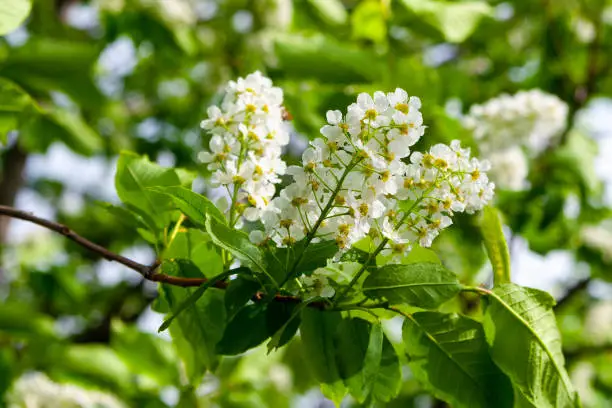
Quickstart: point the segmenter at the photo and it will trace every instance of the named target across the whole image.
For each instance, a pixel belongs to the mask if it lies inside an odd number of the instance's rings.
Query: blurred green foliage
[[[0,34],[12,33],[0,40],[0,137],[2,170],[0,204],[12,205],[16,196],[8,191],[33,190],[57,208],[57,218],[93,241],[117,252],[163,241],[178,212],[168,211],[173,199],[146,186],[191,186],[196,176],[207,176],[195,157],[206,139],[197,126],[223,83],[259,68],[283,88],[296,133],[304,139],[316,137],[328,109],[343,109],[359,92],[403,88],[423,99],[423,112],[428,129],[423,145],[459,139],[477,149],[471,137],[447,108],[458,102],[464,108],[502,93],[537,87],[561,97],[570,106],[570,123],[562,141],[530,162],[529,191],[499,193],[497,203],[512,234],[524,238],[533,251],[543,254],[562,249],[586,264],[591,277],[610,282],[612,259],[584,244],[580,231],[612,216],[604,202],[602,185],[593,168],[598,145],[573,119],[593,98],[611,95],[612,3],[608,0],[513,1],[383,0],[99,0],[95,1],[33,0],[31,14],[16,32],[31,6],[27,0],[11,0],[0,4]],[[265,327],[267,313],[280,313],[291,324],[291,311],[259,309],[234,315],[236,309],[213,288],[169,328],[189,339],[180,345],[143,331],[138,322],[153,309],[165,313],[188,296],[190,290],[164,287],[161,297],[148,283],[130,280],[108,285],[96,272],[102,259],[55,235],[18,242],[0,231],[0,396],[10,388],[12,381],[29,370],[44,371],[52,379],[110,391],[132,407],[261,407],[316,406],[318,376],[330,374],[306,371],[301,346],[312,347],[308,332],[339,323],[359,333],[357,320],[302,322],[302,337],[267,355],[263,346],[244,356],[218,358],[213,351],[227,314],[233,316],[230,325],[265,331],[242,340],[228,331],[236,341],[224,342],[226,354],[238,354],[253,341],[280,329]],[[591,335],[600,323],[610,329],[611,313],[593,318],[603,304],[582,291],[561,306],[559,320],[569,372],[587,407],[608,407],[612,400],[611,337]],[[87,204],[75,212],[58,205],[71,188],[52,177],[28,178],[16,189],[8,187],[23,178],[11,160],[19,155],[44,155],[59,143],[66,146],[76,155],[117,161],[117,194],[134,212],[92,200],[107,198],[83,191]],[[464,284],[479,282],[478,274],[488,270],[479,226],[473,218],[458,217],[453,227],[433,246],[445,266],[458,273]],[[381,330],[378,354],[384,359],[395,346],[401,361],[388,358],[384,368],[403,383],[385,382],[375,392],[386,395],[388,387],[401,387],[399,397],[385,406],[423,406],[434,399],[417,381],[428,368],[408,364],[392,327],[374,327],[363,335],[366,340]],[[188,259],[202,271],[215,262],[208,235],[180,231],[163,256]],[[242,307],[254,292],[247,279],[231,300]],[[180,170],[162,169],[153,163],[169,155]],[[466,294],[459,305],[467,313],[480,313]],[[567,215],[566,207],[572,199],[578,202],[578,214]],[[293,147],[285,157],[289,163],[301,154]],[[415,345],[420,353],[432,353],[426,342]],[[120,152],[127,149],[148,156],[150,160]],[[330,385],[324,394],[333,400],[336,392]],[[334,320],[314,313],[308,319]],[[132,166],[145,180],[133,179]],[[467,318],[451,325],[470,325]],[[160,211],[170,218],[150,217]],[[204,367],[216,369],[202,377]],[[200,306],[217,314],[201,313]],[[431,318],[424,312],[417,320]],[[493,317],[488,326],[500,323]]]

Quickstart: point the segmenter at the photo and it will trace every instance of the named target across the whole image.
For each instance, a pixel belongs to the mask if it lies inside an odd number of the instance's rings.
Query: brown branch
[[[83,237],[64,225],[48,220],[37,217],[30,213],[15,209],[11,207],[0,205],[0,215],[6,216],[30,222],[54,231],[62,235],[83,247],[93,252],[98,254],[107,260],[117,262],[139,273],[147,280],[182,287],[198,287],[208,281],[206,278],[192,278],[178,277],[156,272],[161,262],[157,261],[151,265],[147,265],[139,263],[123,256],[115,253]],[[301,298],[294,296],[280,294],[276,294],[273,299],[278,302],[289,303],[302,303]],[[312,302],[307,305],[310,307],[323,309],[328,306],[326,302]],[[225,281],[216,281],[213,286],[220,289],[226,289],[230,284]],[[257,292],[252,298],[253,301],[260,301],[267,296],[262,292]]]
[[[26,212],[7,206],[0,205],[0,214],[5,216],[30,222],[54,231],[62,235],[83,247],[93,252],[98,254],[107,260],[119,263],[141,274],[145,279],[153,281],[166,283],[177,286],[188,287],[200,286],[207,280],[204,278],[184,278],[171,276],[155,272],[160,263],[157,261],[152,265],[145,265],[113,252],[81,236],[66,226],[56,222],[40,218],[30,213]],[[218,282],[222,284],[225,282]]]

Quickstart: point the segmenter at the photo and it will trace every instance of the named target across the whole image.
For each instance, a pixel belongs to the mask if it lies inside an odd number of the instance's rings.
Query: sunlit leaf
[[[370,297],[387,299],[392,304],[407,304],[428,309],[437,307],[457,294],[462,288],[455,274],[449,271],[439,264],[431,263],[414,263],[406,265],[387,265],[372,271],[363,284],[364,293]]]
[[[348,15],[344,6],[340,0],[307,0],[309,4],[313,7],[324,22],[330,25],[342,25],[346,23],[348,19]]]
[[[406,318],[403,328],[403,338],[412,371],[425,387],[433,392],[437,397],[446,401],[455,407],[475,408],[480,407],[512,407],[512,391],[509,381],[494,364],[489,354],[484,332],[481,324],[471,319],[454,314],[446,314],[435,312],[420,312]]]
[[[405,7],[440,31],[445,38],[451,42],[462,42],[472,34],[483,17],[491,15],[492,10],[491,6],[484,2],[480,1],[469,1],[455,2],[440,0],[399,0]]]
[[[4,35],[9,33],[18,27],[26,19],[30,12],[31,6],[31,0],[11,0],[0,3],[0,35]]]
[[[206,370],[214,368],[218,361],[215,349],[216,344],[222,337],[226,322],[223,293],[220,289],[210,288],[197,300],[193,306],[188,308],[181,313],[170,327],[170,332],[178,354],[185,364],[188,377],[192,383],[198,383]],[[172,312],[197,289],[184,288],[167,285],[162,285],[163,292]],[[180,262],[162,263],[162,271],[170,275],[188,277],[204,277],[195,268],[182,268]]]
[[[250,242],[249,237],[242,231],[232,229],[225,225],[214,220],[209,217],[206,221],[206,229],[215,244],[231,253],[245,265],[255,272],[265,274],[277,288],[279,283],[268,273],[263,252],[259,247]]]
[[[206,216],[209,215],[219,222],[225,224],[228,222],[222,212],[206,197],[183,187],[177,186],[170,186],[168,187],[156,187],[152,190],[170,196],[177,207],[182,212],[192,221],[202,227],[206,226],[205,225]]]
[[[579,406],[578,397],[574,390],[564,367],[564,358],[561,347],[561,337],[557,327],[553,311],[554,299],[545,292],[512,284],[503,284],[495,288],[488,297],[488,304],[485,310],[484,327],[493,360],[511,380],[516,394],[520,400],[528,401],[533,407],[572,407]]]
[[[122,152],[117,163],[117,171],[115,177],[115,185],[120,199],[125,203],[139,209],[153,219],[157,227],[164,227],[169,220],[166,212],[171,209],[171,200],[168,196],[153,192],[149,187],[166,186],[180,186],[180,180],[173,169],[162,167],[152,162],[147,158],[128,152]]]
[[[12,49],[0,66],[0,75],[13,81],[34,96],[46,95],[50,92],[61,92],[66,94],[82,107],[99,107],[104,101],[102,94],[94,83],[92,72],[93,67],[99,56],[99,48],[88,42],[79,42],[72,39],[60,39],[47,36],[33,36],[23,46]]]
[[[376,43],[384,43],[387,36],[387,29],[385,17],[385,7],[382,2],[374,0],[362,1],[354,10],[351,15],[352,36],[356,39],[366,39]]]
[[[286,75],[295,78],[314,78],[326,83],[347,83],[369,81],[374,81],[380,78],[385,67],[376,58],[374,54],[347,44],[339,43],[322,35],[313,35],[308,37],[293,35],[278,35],[274,44],[281,68]],[[311,64],[312,60],[317,60],[317,64]]]
[[[8,131],[16,130],[20,128],[22,124],[34,114],[40,112],[40,109],[33,99],[26,92],[13,82],[0,77],[0,144],[5,143]]]
[[[130,368],[131,371],[153,379],[157,382],[160,387],[179,383],[179,376],[178,367],[176,363],[176,356],[172,349],[171,343],[156,336],[148,333],[144,333],[134,326],[129,326],[117,320],[112,322],[112,329],[111,346],[126,363]]]
[[[510,256],[507,244],[504,236],[499,212],[494,207],[485,207],[481,220],[480,225],[486,250],[492,266],[494,275],[494,281],[496,285],[511,282],[511,271]]]

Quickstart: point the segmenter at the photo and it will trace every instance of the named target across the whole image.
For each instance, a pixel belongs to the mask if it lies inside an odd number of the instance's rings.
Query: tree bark
[[[24,172],[27,160],[27,154],[19,145],[19,143],[16,143],[6,151],[4,159],[2,163],[2,171],[0,175],[0,205],[13,206],[15,201],[16,196],[24,181]],[[7,238],[8,229],[11,218],[0,215],[0,245],[5,243]]]

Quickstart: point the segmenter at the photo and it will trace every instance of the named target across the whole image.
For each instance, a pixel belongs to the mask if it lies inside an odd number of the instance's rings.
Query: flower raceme
[[[562,100],[553,95],[535,89],[528,91],[522,91],[512,95],[503,94],[480,105],[473,105],[464,121],[465,127],[473,132],[474,138],[478,141],[480,152],[494,164],[490,175],[500,188],[510,190],[520,190],[525,187],[528,168],[526,153],[530,156],[534,156],[543,150],[566,126],[568,107]]]
[[[230,224],[239,227],[241,223],[240,215],[250,221],[257,220],[275,194],[275,184],[280,182],[279,176],[285,174],[286,164],[281,158],[281,150],[289,141],[289,134],[283,121],[283,90],[272,85],[272,81],[257,71],[244,78],[229,82],[225,89],[225,94],[220,107],[212,105],[208,110],[208,118],[202,121],[201,127],[211,133],[209,149],[200,153],[199,159],[208,165],[208,169],[213,171],[212,180],[213,184],[226,187],[232,199],[232,206],[230,210]]]
[[[554,137],[558,135],[564,128],[567,120],[568,110],[567,104],[556,96],[544,92],[538,89],[526,91],[521,91],[513,95],[503,94],[480,105],[473,105],[465,119],[465,126],[473,131],[475,139],[480,142],[480,150],[485,153],[492,151],[497,151],[516,146],[524,147],[533,153],[537,153],[544,149]]]
[[[457,140],[448,145],[437,144],[424,153],[411,150],[425,132],[418,98],[409,96],[404,90],[398,89],[391,93],[376,92],[373,96],[362,92],[344,115],[339,111],[328,111],[327,124],[321,130],[322,137],[314,140],[302,155],[302,166],[290,166],[287,171],[293,178],[293,183],[284,188],[262,213],[263,230],[251,231],[251,241],[261,245],[272,241],[279,246],[290,246],[304,238],[308,243],[323,240],[335,240],[341,253],[368,236],[380,251],[391,252],[397,255],[405,255],[414,243],[428,247],[440,231],[452,223],[451,216],[457,212],[474,212],[480,209],[492,198],[494,186],[487,178],[488,162],[471,158],[469,150],[462,148]]]

